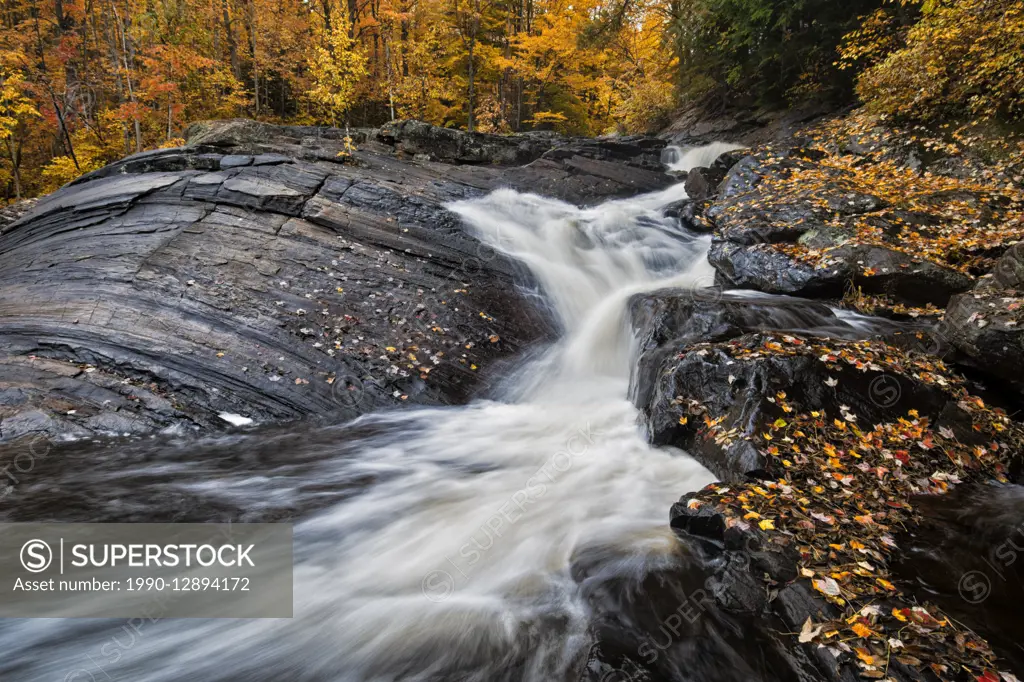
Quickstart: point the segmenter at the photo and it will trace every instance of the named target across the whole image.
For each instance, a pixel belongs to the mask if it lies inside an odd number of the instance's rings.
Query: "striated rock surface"
[[[653,166],[663,142],[656,140],[574,142],[553,136],[509,138],[445,131],[410,122],[380,133],[233,121],[200,123],[189,129],[189,146],[138,154],[87,175],[37,202],[28,212],[0,228],[0,440],[39,434],[61,437],[145,433],[157,429],[272,421],[333,412],[346,417],[408,403],[446,404],[462,402],[498,376],[502,360],[550,334],[549,322],[517,289],[531,286],[522,270],[467,233],[445,203],[478,196],[500,186],[539,191],[582,203],[659,188],[671,181]],[[451,163],[409,158],[414,148]]]

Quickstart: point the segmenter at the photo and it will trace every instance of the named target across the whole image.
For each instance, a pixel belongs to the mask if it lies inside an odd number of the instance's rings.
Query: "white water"
[[[362,444],[357,460],[326,461],[323,468],[354,467],[378,479],[367,490],[296,525],[295,616],[291,621],[170,621],[148,624],[139,638],[112,622],[23,621],[0,630],[0,645],[18,680],[130,680],[134,682],[241,680],[552,680],[569,677],[587,651],[587,610],[569,570],[579,553],[601,556],[609,571],[634,574],[672,553],[675,542],[667,527],[669,507],[681,494],[711,482],[712,476],[683,452],[648,447],[637,426],[637,411],[626,399],[632,341],[624,317],[626,300],[632,293],[664,286],[690,287],[710,285],[712,271],[706,260],[707,240],[682,233],[659,210],[685,196],[680,184],[661,192],[583,210],[557,201],[506,190],[451,207],[480,238],[529,266],[563,327],[562,341],[517,373],[505,402],[481,401],[460,409],[423,409],[372,418],[402,436]],[[295,483],[268,481],[266,494],[285,494],[281,488]]]
[[[708,167],[723,153],[745,148],[743,146],[722,142],[716,142],[705,146],[693,147],[685,149],[677,146],[669,146],[663,151],[662,160],[670,171],[687,171],[695,167]]]

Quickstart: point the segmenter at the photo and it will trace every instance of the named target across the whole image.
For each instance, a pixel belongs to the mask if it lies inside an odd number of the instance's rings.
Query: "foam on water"
[[[686,196],[678,184],[664,191],[583,209],[554,200],[507,190],[450,206],[480,239],[525,264],[533,273],[562,328],[561,341],[518,371],[504,400],[480,401],[460,409],[419,409],[373,417],[393,435],[359,443],[358,457],[323,461],[320,476],[330,477],[332,468],[357,467],[375,482],[358,494],[295,525],[295,618],[277,621],[162,621],[150,624],[126,646],[129,634],[119,623],[88,621],[11,621],[0,626],[1,670],[17,680],[130,680],[140,682],[243,680],[568,680],[588,649],[588,611],[570,571],[575,556],[598,552],[610,571],[639,573],[676,550],[666,519],[671,505],[682,493],[705,486],[713,477],[683,452],[649,447],[639,430],[636,410],[627,399],[632,339],[624,318],[626,300],[634,293],[664,287],[709,286],[713,273],[706,260],[709,239],[688,234],[660,213],[664,206]],[[237,483],[248,495],[284,495],[297,481],[262,479]],[[704,162],[724,146],[686,153],[673,167]]]

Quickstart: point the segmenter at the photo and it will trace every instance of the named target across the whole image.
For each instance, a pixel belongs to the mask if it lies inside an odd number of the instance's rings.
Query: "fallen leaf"
[[[799,635],[798,640],[801,643],[807,643],[811,641],[820,634],[823,628],[823,625],[814,626],[810,617],[808,617],[803,626]]]

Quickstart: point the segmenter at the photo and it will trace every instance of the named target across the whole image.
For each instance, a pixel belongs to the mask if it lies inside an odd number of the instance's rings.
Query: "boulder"
[[[711,290],[685,291],[668,289],[634,296],[629,303],[630,319],[640,353],[631,380],[631,393],[652,443],[683,448],[723,480],[736,480],[767,466],[755,440],[767,425],[784,416],[775,399],[782,391],[797,411],[817,411],[836,416],[848,411],[871,423],[905,414],[910,408],[933,419],[943,413],[951,399],[942,382],[918,379],[912,369],[879,361],[856,362],[851,359],[863,351],[888,358],[934,348],[930,322],[900,322],[838,313],[824,304],[781,296],[753,295]],[[719,421],[709,426],[704,417]],[[955,411],[945,413],[944,419],[951,419]]]
[[[689,170],[684,184],[684,188],[687,194],[692,200],[701,201],[709,198],[717,193],[717,188],[726,175],[721,167],[710,168],[696,167]]]
[[[939,333],[962,354],[958,359],[990,377],[996,384],[1005,385],[1024,391],[1024,299],[1024,294],[1016,289],[982,288],[953,297],[946,310]]]
[[[840,244],[829,250],[824,260],[814,266],[796,259],[774,247],[770,242],[747,244],[716,236],[708,256],[709,262],[717,269],[719,282],[725,286],[756,289],[762,292],[814,297],[839,298],[851,286],[860,288],[864,293],[889,295],[897,302],[920,306],[930,304],[945,306],[953,295],[968,290],[974,283],[973,278],[951,268],[895,250],[877,246],[845,243],[842,234],[822,228],[813,232],[800,228],[799,235],[812,235],[804,242],[810,245],[825,243]],[[740,238],[746,241],[756,238],[756,233],[745,231]],[[769,231],[769,240],[781,233]]]
[[[916,596],[923,601],[936,602],[948,613],[975,631],[984,632],[995,650],[1016,670],[1024,670],[1024,656],[1020,644],[1024,639],[1024,624],[1019,615],[1024,602],[1024,522],[1024,486],[1008,484],[964,484],[946,495],[919,495],[912,502],[923,517],[922,522],[898,535],[894,543],[900,548],[893,564],[894,572],[916,588]]]
[[[709,257],[723,285],[761,290],[765,292],[829,298],[842,297],[849,287],[859,287],[864,294],[889,296],[894,302],[912,306],[944,306],[952,296],[971,288],[975,279],[947,263],[926,259],[901,249],[904,229],[923,233],[942,228],[936,214],[901,206],[891,206],[877,195],[852,189],[852,171],[839,165],[821,164],[825,151],[795,147],[770,152],[763,150],[743,158],[728,171],[717,198],[703,213],[714,225],[715,236]],[[941,206],[950,201],[984,207],[981,198],[944,196],[920,197],[918,207]],[[859,233],[869,226],[875,236],[866,241]],[[813,186],[805,187],[805,177],[814,177]]]
[[[560,136],[548,133],[534,133],[526,135],[506,136],[470,132],[454,129],[437,127],[420,121],[406,120],[387,124],[380,129],[378,136],[380,140],[394,147],[397,151],[410,157],[421,155],[429,160],[447,163],[468,164],[520,165],[533,161],[557,145],[561,140]]]
[[[708,202],[695,201],[691,199],[685,199],[670,204],[664,211],[664,215],[678,220],[681,227],[694,232],[703,233],[711,233],[715,226],[702,214]]]
[[[932,325],[926,322],[899,322],[878,318],[841,316],[836,310],[824,303],[797,298],[721,290],[715,287],[695,290],[666,289],[633,296],[628,303],[629,319],[636,339],[639,354],[631,380],[631,393],[639,406],[649,404],[665,366],[693,344],[726,341],[753,332],[770,332],[811,335],[826,338],[854,340],[865,339],[881,340],[900,348],[919,350],[933,348]]]
[[[1019,293],[1024,293],[1024,243],[1019,243],[1008,249],[997,262],[992,274],[994,285],[999,288],[1012,290]]]

